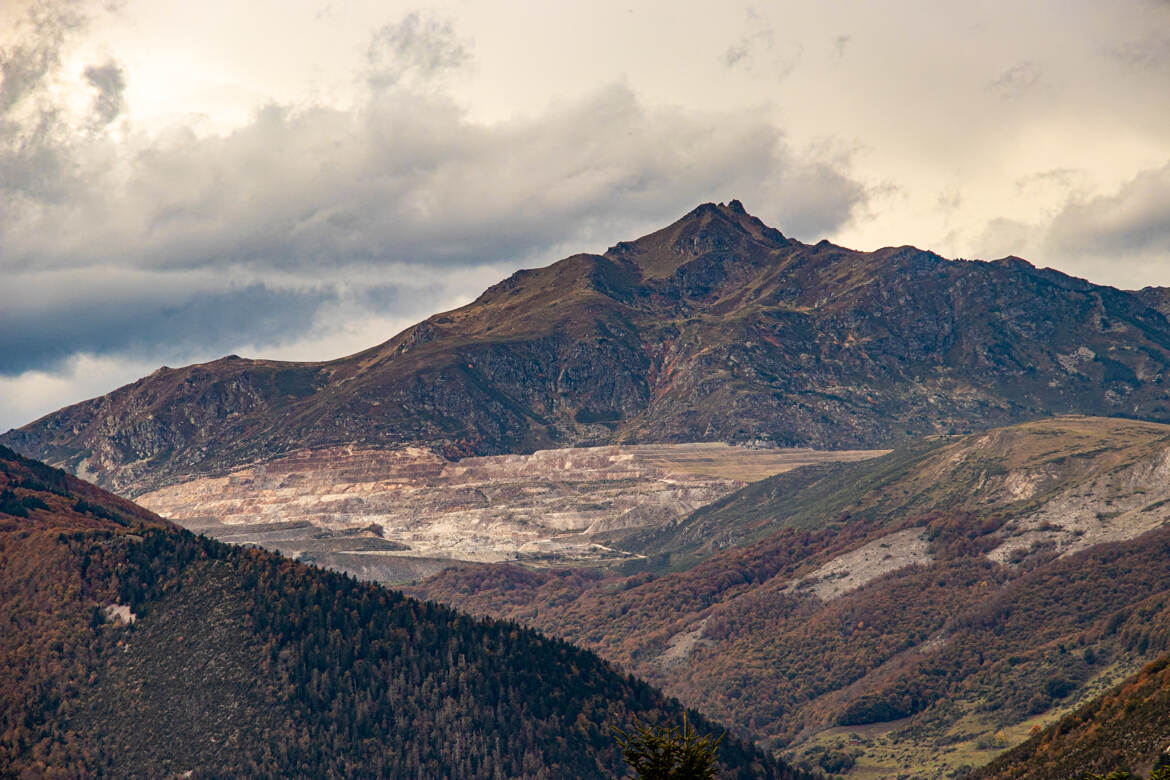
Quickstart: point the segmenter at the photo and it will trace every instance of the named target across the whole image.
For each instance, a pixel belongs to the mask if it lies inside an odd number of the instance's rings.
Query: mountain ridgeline
[[[356,444],[375,447],[426,446],[448,457],[530,451],[542,448],[620,442],[755,441],[825,448],[880,447],[928,434],[967,432],[1060,413],[1083,413],[1170,421],[1166,379],[1170,356],[1167,296],[1162,289],[1126,292],[1034,267],[1014,257],[990,262],[953,261],[907,246],[865,253],[822,242],[811,246],[786,237],[731,203],[701,205],[671,226],[598,255],[579,254],[543,268],[519,271],[462,308],[434,316],[363,353],[324,363],[292,363],[227,357],[210,363],[160,371],[105,396],[75,405],[0,436],[0,443],[131,495],[306,447]]]
[[[681,724],[682,708],[646,684],[622,674],[592,654],[509,623],[479,620],[256,549],[232,547],[178,529],[153,514],[69,475],[0,447],[0,701],[0,775],[18,777],[342,777],[515,778],[614,777],[624,767],[611,727],[629,728],[634,716],[650,724]],[[730,736],[719,749],[725,777],[809,778],[775,763],[750,745]],[[703,732],[723,730],[693,712],[689,719]]]

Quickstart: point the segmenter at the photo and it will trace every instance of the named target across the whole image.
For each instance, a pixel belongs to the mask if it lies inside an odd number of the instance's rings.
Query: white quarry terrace
[[[242,468],[222,477],[200,478],[144,494],[137,499],[142,505],[185,526],[233,542],[257,544],[377,580],[400,581],[425,576],[457,561],[523,561],[534,564],[617,560],[630,555],[605,544],[613,532],[667,524],[755,480],[813,463],[859,460],[884,454],[884,450],[759,449],[716,443],[611,446],[537,451],[531,454],[476,457],[451,462],[425,449],[372,450],[351,447],[305,450],[274,461]]]

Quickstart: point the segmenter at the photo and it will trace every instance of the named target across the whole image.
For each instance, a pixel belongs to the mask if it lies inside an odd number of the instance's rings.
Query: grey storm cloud
[[[1041,70],[1034,62],[1025,61],[1016,64],[1002,72],[991,84],[991,89],[1003,99],[1014,100],[1022,98],[1038,83],[1041,77]]]
[[[1170,62],[1170,1],[1027,3],[1008,16],[982,5],[879,7],[872,5],[745,4],[713,21],[704,3],[682,3],[668,43],[654,43],[660,23],[612,4],[577,6],[514,26],[507,14],[454,3],[456,24],[423,11],[392,19],[380,3],[320,13],[293,4],[267,27],[228,2],[200,7],[198,35],[175,37],[176,51],[167,52],[171,3],[135,3],[110,13],[111,0],[0,0],[0,95],[0,389],[21,387],[28,398],[88,365],[148,366],[232,351],[318,358],[364,347],[415,317],[458,304],[510,271],[605,247],[663,225],[704,201],[737,198],[764,221],[803,241],[828,237],[865,246],[886,242],[969,242],[1055,264],[1097,279],[1104,272],[1142,284],[1165,278],[1170,172],[1151,169],[1112,194],[1100,188],[1143,159],[1163,160],[1167,102],[1161,99]],[[248,17],[255,29],[236,29],[206,62],[196,40],[229,19]],[[246,121],[240,113],[266,91],[278,97]],[[565,56],[538,73],[526,69],[560,45]],[[1021,182],[1000,211],[997,182]],[[599,30],[575,29],[582,16],[606,22]]]
[[[336,298],[335,291],[279,291],[255,284],[237,290],[203,291],[172,300],[160,300],[156,290],[123,289],[114,294],[82,301],[72,301],[59,309],[50,305],[30,306],[0,305],[0,376],[14,376],[29,370],[54,371],[77,353],[155,358],[161,361],[175,356],[180,360],[193,351],[216,352],[229,350],[241,343],[241,334],[256,342],[275,344],[302,333],[318,309]]]
[[[746,71],[754,71],[770,79],[780,79],[791,73],[798,65],[803,55],[803,46],[797,41],[777,35],[774,29],[753,11],[749,11],[746,20],[747,31],[723,52],[722,61],[726,67]]]
[[[23,199],[30,198],[36,201],[59,202],[75,183],[72,176],[70,129],[59,106],[55,105],[46,88],[61,67],[63,50],[70,35],[82,31],[88,22],[87,2],[45,0],[30,4],[18,22],[18,43],[0,49],[0,211],[14,212]]]
[[[615,87],[537,118],[490,125],[470,124],[450,102],[404,90],[384,93],[359,110],[267,108],[248,126],[225,137],[201,138],[189,133],[172,134],[138,150],[126,161],[129,175],[114,179],[115,164],[91,155],[89,175],[63,204],[23,201],[0,217],[0,236],[7,244],[5,263],[16,268],[65,267],[104,261],[159,269],[222,266],[316,270],[356,262],[409,262],[461,266],[520,259],[583,238],[595,222],[640,225],[679,214],[705,199],[738,196],[746,202],[769,202],[782,230],[812,237],[845,223],[866,196],[864,188],[828,162],[798,158],[786,147],[778,130],[748,112],[711,115],[644,107],[628,89]]]
[[[57,63],[58,50],[54,47],[35,44],[15,47],[0,51],[0,113],[7,113],[27,96],[38,88],[47,74]]]
[[[852,35],[841,34],[834,37],[832,44],[834,57],[839,60],[844,57],[852,40]]]
[[[749,115],[706,115],[643,106],[628,90],[616,87],[536,119],[487,126],[470,123],[446,101],[391,90],[357,112],[269,107],[248,126],[223,138],[174,133],[137,150],[127,160],[129,175],[116,180],[113,162],[96,154],[76,160],[83,171],[62,199],[37,198],[25,190],[0,217],[1,265],[10,278],[56,269],[98,275],[111,265],[165,275],[217,269],[227,281],[243,269],[251,279],[277,273],[324,285],[347,268],[414,266],[423,275],[483,265],[520,266],[583,250],[599,249],[677,217],[701,201],[735,197],[772,207],[763,217],[793,236],[817,238],[845,222],[867,196],[865,188],[829,163],[799,159],[785,145],[777,130]],[[5,372],[54,367],[73,353],[172,354],[178,345],[205,351],[237,343],[270,344],[308,334],[320,296],[282,294],[259,288],[194,296],[183,302],[159,307],[150,285],[129,289],[127,299],[62,310],[50,296],[38,301],[36,311],[5,315]],[[56,164],[37,171],[34,160],[0,156],[0,168],[24,165],[23,175],[53,177]]]
[[[774,38],[771,29],[763,29],[744,36],[726,50],[723,56],[725,64],[729,67],[745,66],[750,64],[754,53],[762,50],[766,52],[774,49]]]
[[[126,86],[125,72],[118,64],[111,61],[99,66],[90,66],[85,69],[83,75],[88,84],[96,90],[92,110],[94,124],[100,128],[110,124],[122,112],[124,105],[124,93]]]
[[[4,116],[26,99],[36,94],[47,78],[60,65],[62,48],[67,34],[83,29],[87,19],[83,2],[43,2],[30,5],[23,23],[24,27],[19,44],[0,49],[0,116]]]
[[[1134,40],[1113,47],[1108,50],[1108,54],[1127,66],[1140,69],[1161,70],[1170,69],[1170,35],[1155,32]]]
[[[1056,251],[1074,255],[1091,255],[1105,258],[1141,254],[1149,252],[1170,253],[1170,162],[1160,168],[1145,171],[1126,183],[1116,193],[1070,202],[1054,220],[1048,230],[1047,241]]]

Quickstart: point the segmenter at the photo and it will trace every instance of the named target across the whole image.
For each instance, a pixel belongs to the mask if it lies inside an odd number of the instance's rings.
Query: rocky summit
[[[731,203],[703,204],[666,228],[598,254],[579,254],[540,269],[519,271],[462,308],[434,316],[369,350],[331,362],[293,363],[227,357],[210,363],[158,372],[102,397],[72,406],[0,436],[0,442],[131,496],[311,447],[424,447],[448,458],[618,443],[721,441],[823,448],[878,448],[923,435],[967,432],[1064,412],[1170,420],[1166,383],[1170,344],[1166,290],[1120,291],[1008,258],[991,262],[951,260],[906,245],[862,253],[823,242],[811,246],[787,237]]]

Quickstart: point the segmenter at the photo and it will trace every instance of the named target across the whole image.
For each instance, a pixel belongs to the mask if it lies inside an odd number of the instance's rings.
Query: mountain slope
[[[506,623],[476,620],[338,575],[306,567],[261,550],[234,548],[191,534],[92,486],[0,447],[0,768],[16,777],[117,776],[460,777],[610,777],[622,767],[609,726],[628,725],[633,714],[651,722],[680,721],[681,707],[586,652]],[[798,777],[732,737],[720,750],[728,774],[741,777]],[[701,731],[717,727],[692,713]]]
[[[531,454],[471,457],[452,462],[420,448],[392,451],[352,447],[300,452],[215,477],[199,478],[136,496],[136,501],[183,526],[229,541],[254,543],[371,579],[400,582],[416,579],[419,566],[429,575],[458,559],[478,561],[523,560],[536,564],[593,563],[634,557],[612,546],[631,529],[669,523],[755,479],[811,463],[879,456],[883,451],[821,451],[735,447],[720,443],[621,445],[541,450]]]
[[[1170,656],[1162,656],[1119,686],[1075,711],[994,761],[974,776],[988,780],[1059,780],[1089,772],[1104,774],[1122,768],[1143,772],[1157,763],[1170,764]]]
[[[1024,518],[1050,502],[1054,509],[1028,520],[1012,535],[1014,547],[1038,542],[1064,550],[1075,544],[1077,549],[1116,538],[1112,530],[1150,530],[1163,516],[1148,507],[1167,496],[1155,477],[1165,468],[1160,461],[1170,443],[1170,428],[1131,420],[1067,416],[996,430],[970,437],[940,437],[912,442],[883,457],[859,463],[835,463],[783,473],[759,481],[702,508],[680,522],[645,532],[641,537],[623,540],[628,549],[652,556],[680,556],[683,562],[719,549],[754,541],[781,527],[811,529],[845,521],[875,521],[886,524],[905,517],[938,511],[1005,512]],[[1137,463],[1149,463],[1146,471],[1130,475],[1135,491],[1121,495],[1109,471]],[[1111,515],[1108,523],[1096,521],[1100,514]],[[1011,544],[994,555],[1002,560]]]
[[[591,648],[769,744],[803,752],[829,747],[858,729],[869,735],[856,760],[869,771],[929,778],[988,760],[1003,741],[1021,740],[1030,728],[1113,683],[1170,643],[1170,426],[1126,420],[1074,417],[1044,420],[896,452],[879,459],[812,469],[802,481],[792,472],[747,487],[710,511],[702,510],[672,530],[698,529],[716,543],[692,544],[685,533],[664,538],[701,562],[674,573],[533,572],[515,567],[465,567],[438,574],[411,591],[484,614],[514,619]],[[719,548],[751,537],[760,539],[743,547]]]
[[[882,446],[926,434],[964,432],[1057,413],[1122,414],[1170,422],[1165,380],[1170,362],[1170,331],[1158,289],[1133,293],[1099,286],[1011,258],[993,262],[951,261],[908,246],[861,253],[828,244],[804,245],[766,226],[735,202],[703,205],[666,228],[598,255],[576,255],[544,268],[517,272],[460,309],[432,317],[370,350],[332,362],[296,364],[228,357],[208,364],[160,371],[103,397],[62,410],[0,437],[0,442],[131,495],[308,447],[351,445],[390,448],[419,443],[450,458],[623,441],[766,441],[825,448]]]

